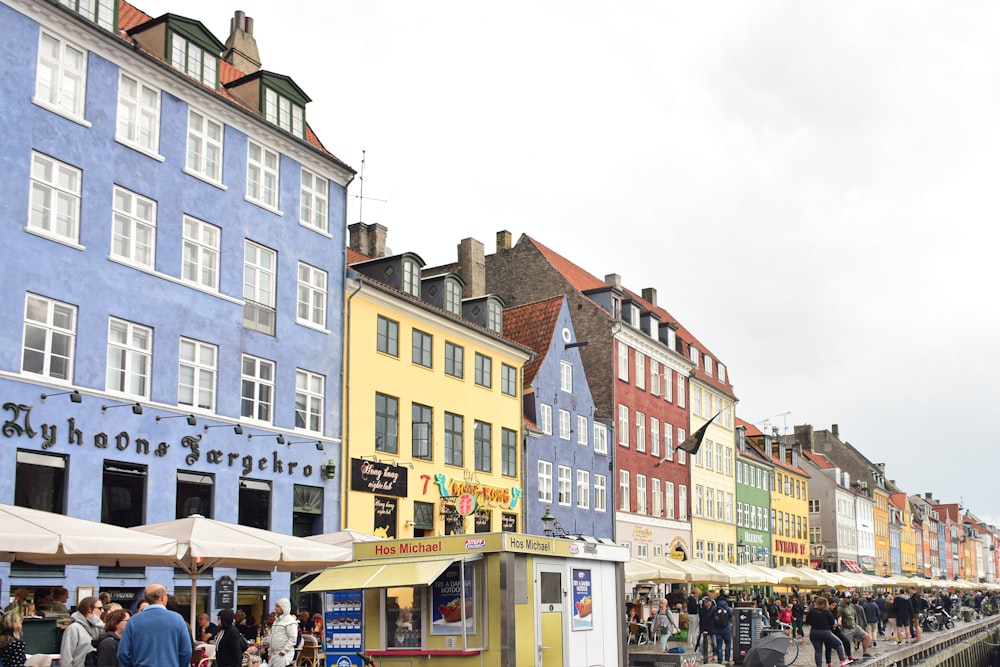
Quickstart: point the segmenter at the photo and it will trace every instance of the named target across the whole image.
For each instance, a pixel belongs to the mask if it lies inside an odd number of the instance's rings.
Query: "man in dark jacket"
[[[881,612],[877,604],[872,596],[868,595],[863,604],[863,608],[868,631],[872,639],[872,646],[877,646],[876,638],[881,617]]]
[[[706,654],[710,648],[710,639],[712,635],[712,617],[715,606],[713,599],[707,595],[702,599],[702,605],[699,611],[699,628],[700,628],[698,640],[695,650],[703,650]]]
[[[720,595],[715,610],[712,615],[712,631],[715,644],[715,657],[717,662],[721,664],[724,656],[726,662],[731,663],[732,639],[732,623],[733,615],[732,610],[729,606],[725,596]]]

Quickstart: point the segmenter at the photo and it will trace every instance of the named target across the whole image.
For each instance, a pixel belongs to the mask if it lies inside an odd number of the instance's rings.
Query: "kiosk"
[[[360,651],[381,667],[392,665],[492,666],[509,667],[530,665],[561,667],[566,665],[625,664],[623,563],[629,559],[628,549],[605,541],[586,537],[565,539],[505,532],[381,541],[355,544],[355,562],[325,570],[303,590],[321,592],[333,602],[361,600],[357,614],[327,613],[327,666],[361,665]],[[350,633],[341,632],[344,624],[354,625],[354,617],[361,617],[360,627],[352,627]]]

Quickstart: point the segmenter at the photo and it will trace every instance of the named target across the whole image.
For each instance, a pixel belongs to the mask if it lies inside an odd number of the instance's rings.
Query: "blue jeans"
[[[714,644],[715,642],[714,654],[717,662],[723,662],[723,651],[725,655],[725,661],[731,661],[732,637],[731,629],[726,631],[714,633]]]

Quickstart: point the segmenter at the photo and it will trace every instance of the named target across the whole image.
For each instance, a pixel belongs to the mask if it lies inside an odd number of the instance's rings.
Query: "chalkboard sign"
[[[234,580],[228,576],[223,576],[216,580],[215,589],[215,608],[219,610],[224,609],[235,609],[235,589]]]
[[[733,638],[733,659],[735,664],[742,665],[746,655],[755,644],[762,625],[762,616],[761,609],[755,607],[749,608],[737,607],[735,611]]]

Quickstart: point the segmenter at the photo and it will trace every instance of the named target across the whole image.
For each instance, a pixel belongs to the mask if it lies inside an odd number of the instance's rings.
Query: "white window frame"
[[[86,100],[88,51],[49,31],[41,30],[39,36],[35,92],[32,101],[36,104],[85,125],[90,126],[84,119]],[[49,74],[48,81],[43,77],[45,73]],[[46,48],[46,42],[50,44],[51,48]]]
[[[576,506],[581,509],[589,509],[590,503],[589,497],[590,495],[590,472],[586,470],[577,470],[576,479],[576,487],[577,501]]]
[[[539,403],[539,423],[538,425],[543,434],[550,435],[552,434],[552,407],[543,403]]]
[[[498,333],[502,333],[503,327],[503,323],[502,308],[498,302],[492,299],[491,299],[486,302],[487,318],[487,328],[492,331]]]
[[[159,157],[160,90],[121,70],[119,76],[118,102],[115,140],[141,151]],[[135,90],[126,91],[126,84]]]
[[[275,212],[278,212],[280,179],[280,154],[258,142],[248,139],[247,158],[246,200]]]
[[[199,110],[189,108],[188,115],[187,142],[185,168],[185,172],[221,187],[224,149],[224,136],[225,126]]]
[[[646,476],[642,474],[636,474],[636,513],[643,514],[647,513],[648,506],[647,502],[648,500],[647,493]]]
[[[461,316],[462,312],[462,289],[457,280],[449,278],[444,280],[445,292],[445,309],[455,315]]]
[[[219,58],[181,35],[175,31],[170,31],[171,47],[170,64],[176,69],[197,80],[214,90],[217,84],[219,62]]]
[[[715,519],[715,492],[713,488],[707,487],[704,491],[704,517],[710,519]],[[700,487],[696,490],[696,494],[700,488]]]
[[[669,401],[673,401],[673,371],[668,367],[664,365],[663,372],[661,375],[662,393],[664,400]]]
[[[649,437],[650,445],[650,454],[655,457],[660,457],[660,422],[658,418],[650,416],[650,421]]]
[[[711,377],[713,375],[712,358],[706,355],[703,357],[704,361],[704,370],[706,374]]]
[[[629,447],[629,409],[626,405],[619,404],[619,416],[618,420],[619,432],[619,445],[625,447]]]
[[[630,482],[629,471],[623,469],[619,471],[619,509],[626,512],[630,511]]]
[[[296,368],[295,414],[296,430],[319,434],[323,433],[324,423],[325,388],[325,376],[305,369]],[[298,425],[300,421],[304,422],[305,426]]]
[[[325,330],[327,321],[327,283],[328,275],[326,271],[300,261],[298,265],[298,274],[296,323]]]
[[[113,24],[114,20],[115,9],[118,5],[111,0],[59,0],[59,3],[106,30],[113,31],[115,26]]]
[[[629,380],[628,347],[624,342],[619,340],[617,343],[618,369],[618,378],[627,383]]]
[[[695,485],[694,490],[694,498],[692,511],[693,517],[702,517],[704,514],[704,489],[702,485]]]
[[[243,281],[244,317],[244,327],[272,335],[276,333],[276,290],[277,252],[246,239],[244,249],[244,277]],[[260,311],[266,312],[270,310],[270,327],[260,320]],[[249,309],[255,313],[253,321],[247,319],[246,314]],[[263,258],[269,258],[270,262],[264,263]],[[248,322],[253,326],[247,327]]]
[[[46,377],[57,382],[68,383],[72,381],[74,369],[77,322],[77,306],[27,292],[25,302],[21,367],[22,373]],[[38,373],[26,369],[28,352],[41,356],[42,368]],[[62,359],[65,367],[65,377],[53,373],[53,363],[54,359]],[[44,340],[41,348],[28,348],[29,338],[36,339],[41,336]],[[64,350],[64,354],[56,354],[57,347]],[[38,317],[42,310],[44,319]]]
[[[646,438],[645,413],[636,410],[635,415],[636,438],[635,445],[635,451],[640,452],[646,452]]]
[[[219,291],[219,273],[221,238],[221,228],[201,220],[185,215],[183,219],[183,228],[181,282],[214,292]]]
[[[561,390],[568,393],[572,393],[573,389],[573,368],[572,363],[562,360],[560,362],[560,386]]]
[[[594,453],[607,454],[608,450],[607,443],[607,429],[605,425],[595,422],[594,425]]]
[[[241,358],[241,404],[240,413],[242,418],[258,423],[271,424],[274,418],[274,398],[275,362],[251,355],[243,354]],[[244,401],[249,398],[251,407],[250,414],[244,414]],[[249,384],[252,389],[252,396],[248,397],[245,390]],[[269,378],[261,372],[268,368]],[[252,370],[247,368],[248,362],[253,364]],[[267,413],[260,417],[262,408]]]
[[[664,450],[663,455],[664,459],[672,461],[674,456],[673,425],[667,421],[663,421],[663,440]]]
[[[688,520],[689,514],[687,504],[687,486],[682,484],[678,486],[678,500],[677,504],[678,508],[678,520]]]
[[[599,474],[595,473],[594,478],[594,511],[606,512],[607,508],[607,488],[606,475]]]
[[[561,409],[559,409],[559,438],[568,441],[571,439],[571,415],[569,411]]]
[[[418,267],[416,261],[411,258],[406,257],[402,259],[402,282],[401,287],[402,291],[413,296],[420,297],[420,272]]]
[[[153,331],[150,327],[114,317],[109,317],[106,368],[106,391],[119,396],[142,399],[149,399],[152,369]],[[123,339],[118,339],[113,336],[115,331],[123,332]]]
[[[152,271],[155,266],[156,232],[157,226],[157,202],[117,185],[113,189],[113,197],[110,252],[111,256],[128,264]]]
[[[660,478],[653,477],[651,480],[651,514],[658,517],[663,515],[662,505],[663,497],[662,499],[661,482]]]
[[[659,363],[651,359],[650,360],[650,393],[655,396],[659,396],[661,391],[660,386],[660,367]]]
[[[572,475],[572,468],[569,466],[558,465],[558,505],[568,506],[572,504],[572,486],[573,482]]]
[[[670,481],[664,481],[664,499],[665,517],[669,519],[675,519],[675,509],[676,501],[674,495],[674,483]]]
[[[577,444],[587,446],[589,439],[589,420],[587,416],[578,414],[577,417]]]
[[[266,120],[291,133],[300,138],[305,138],[305,110],[303,106],[296,103],[286,96],[271,88],[264,86],[264,115]]]
[[[552,503],[553,495],[552,463],[544,460],[538,460],[538,477],[539,481],[538,492],[538,498],[539,502],[545,502]]]
[[[685,390],[685,385],[684,376],[678,373],[677,378],[677,396],[676,405],[681,408],[684,408],[686,403]]]
[[[299,220],[301,225],[324,234],[329,234],[329,216],[328,212],[329,194],[329,181],[306,167],[301,167],[300,184],[300,213]]]
[[[639,389],[645,389],[646,382],[645,381],[645,355],[636,349],[634,357],[635,359],[635,386]]]
[[[218,369],[218,346],[197,340],[181,337],[179,347],[178,396],[177,405],[214,412],[216,405],[216,393]]]
[[[82,171],[72,166],[40,153],[32,151],[31,188],[28,222],[26,226],[27,230],[56,241],[78,246],[80,235],[80,206],[82,191]],[[38,170],[46,170],[51,173],[47,177]]]
[[[725,463],[724,460],[724,453],[725,449],[722,443],[715,443],[715,452],[716,456],[715,461],[715,471],[719,473],[723,472]]]

